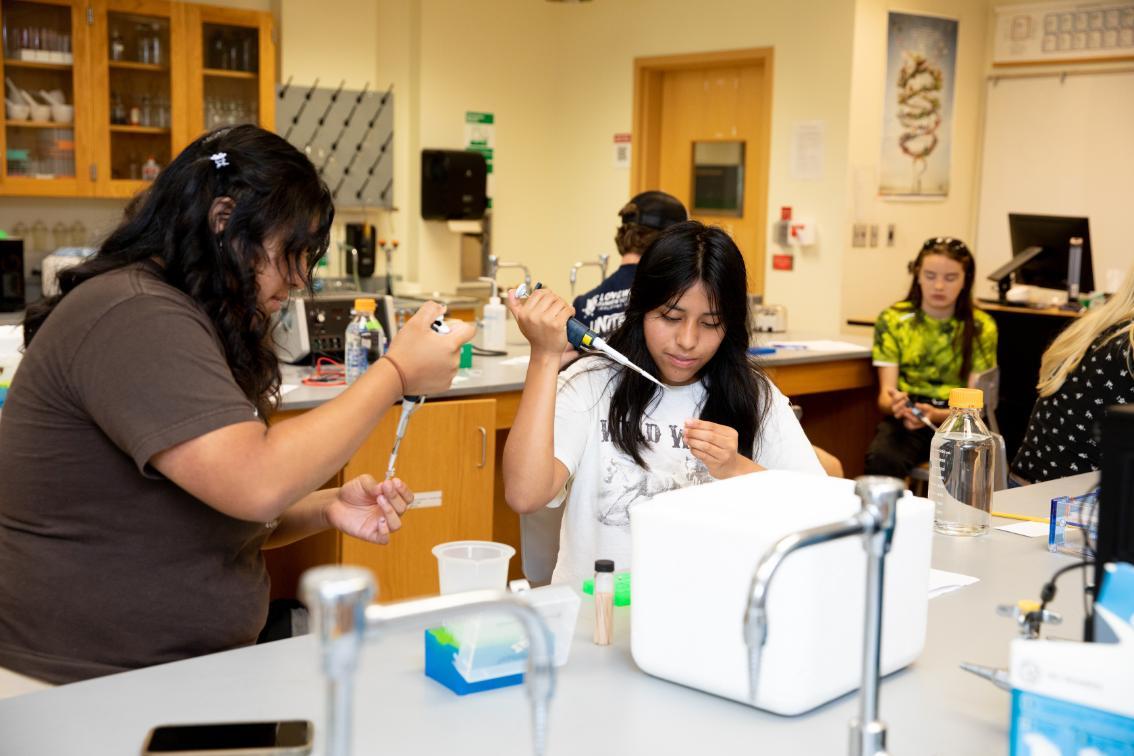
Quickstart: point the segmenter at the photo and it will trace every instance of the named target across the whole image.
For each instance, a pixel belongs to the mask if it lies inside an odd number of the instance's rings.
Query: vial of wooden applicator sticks
[[[614,565],[613,560],[601,559],[595,561],[595,571],[593,589],[595,623],[594,627],[593,642],[597,645],[611,645],[613,633],[613,605],[614,583],[613,577]]]

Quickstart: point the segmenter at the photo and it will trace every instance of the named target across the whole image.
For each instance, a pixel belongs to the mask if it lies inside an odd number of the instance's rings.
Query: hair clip
[[[215,163],[215,168],[219,169],[230,165],[227,159],[227,153],[223,152],[219,152],[210,156],[210,159]]]

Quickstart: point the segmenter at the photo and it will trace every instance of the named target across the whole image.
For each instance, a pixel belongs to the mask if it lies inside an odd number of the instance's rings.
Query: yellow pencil
[[[1002,512],[992,511],[990,516],[1008,519],[1044,523],[1046,524],[1050,522],[1049,518],[1022,515]]]

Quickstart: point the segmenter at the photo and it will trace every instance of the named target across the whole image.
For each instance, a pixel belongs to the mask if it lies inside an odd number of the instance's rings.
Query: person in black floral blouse
[[[1097,427],[1108,406],[1134,403],[1134,272],[1132,268],[1119,290],[1104,305],[1090,311],[1060,334],[1044,354],[1040,368],[1039,393],[1022,443],[1011,465],[1012,477],[1019,483],[1045,481],[1099,469],[1101,453],[1097,437]]]

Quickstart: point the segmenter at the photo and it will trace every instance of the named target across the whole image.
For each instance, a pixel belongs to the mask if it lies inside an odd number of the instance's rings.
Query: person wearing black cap
[[[643,252],[663,230],[688,218],[686,210],[682,203],[671,195],[660,191],[646,191],[635,196],[619,212],[622,222],[615,236],[616,245],[621,256],[620,267],[596,287],[574,299],[575,317],[600,335],[607,335],[622,323],[638,262]]]

